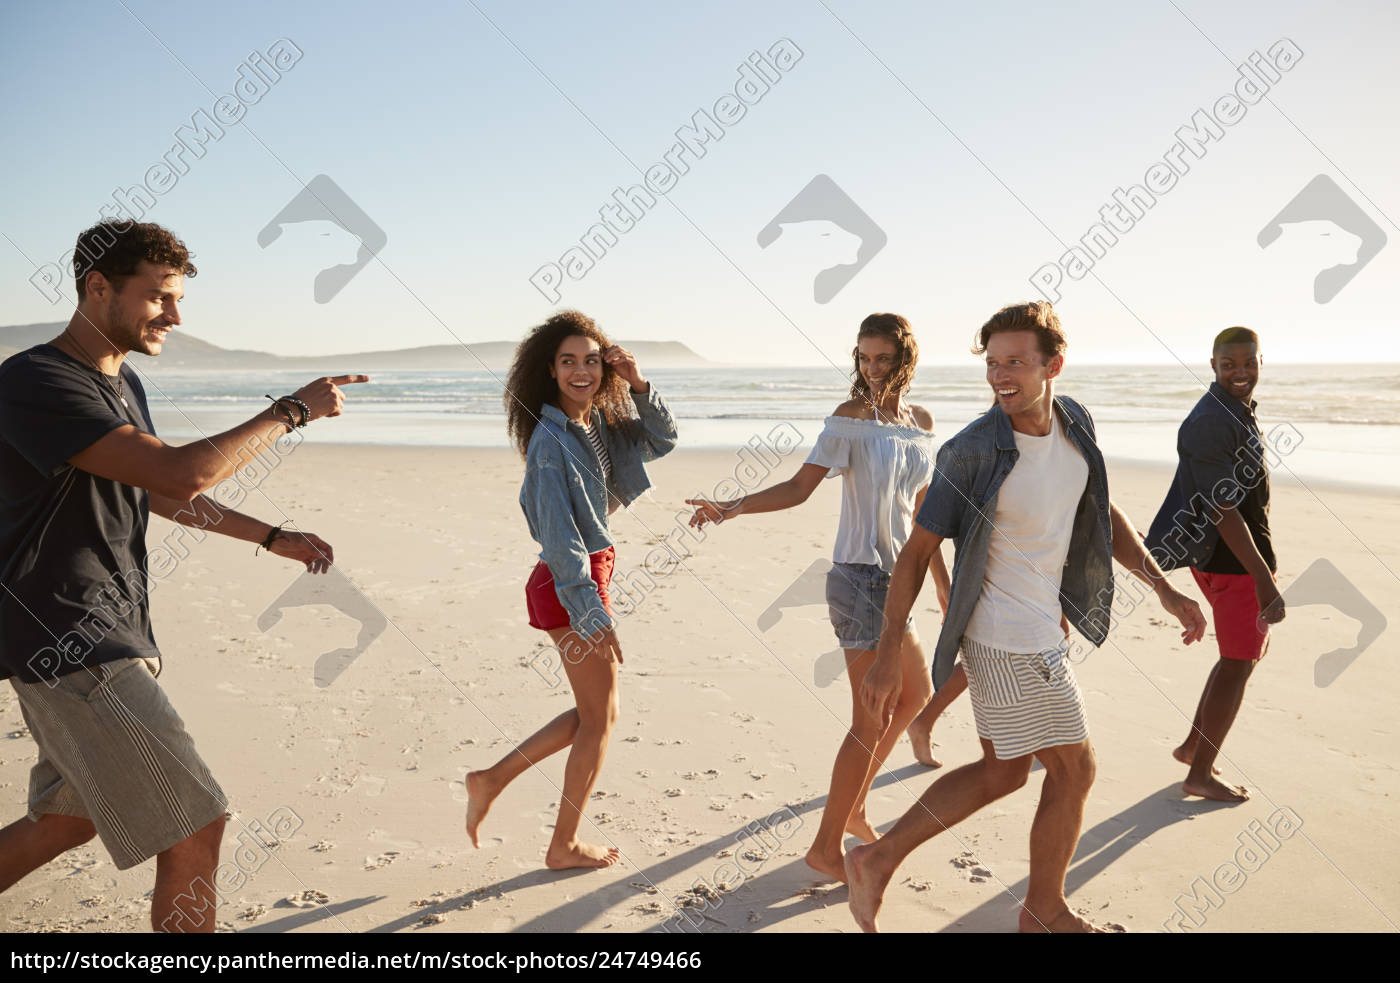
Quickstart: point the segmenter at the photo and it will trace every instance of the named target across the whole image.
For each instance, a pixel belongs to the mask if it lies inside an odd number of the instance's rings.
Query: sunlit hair
[[[894,342],[896,365],[887,377],[882,397],[894,394],[904,395],[912,385],[918,358],[918,348],[909,322],[901,315],[889,313],[874,313],[863,320],[858,331],[856,347],[852,350],[853,368],[850,398],[870,405],[875,399],[860,370],[859,343],[861,339],[873,337],[885,339]]]
[[[504,397],[508,435],[522,455],[526,454],[543,406],[548,404],[559,405],[559,383],[549,372],[562,343],[569,337],[580,336],[594,340],[603,351],[612,344],[591,319],[578,311],[564,310],[553,315],[542,324],[532,329],[516,350],[509,374]],[[600,409],[608,426],[629,429],[634,419],[627,384],[608,363],[603,362],[603,373],[600,385],[592,398],[592,406]]]
[[[1254,344],[1257,348],[1259,341],[1257,333],[1251,329],[1239,326],[1235,326],[1224,329],[1216,337],[1213,344],[1212,355],[1218,353],[1222,347],[1234,344]]]
[[[1067,349],[1067,340],[1058,317],[1051,304],[1045,301],[1033,301],[1002,308],[982,326],[972,350],[973,354],[980,356],[985,354],[990,337],[998,333],[1013,331],[1030,331],[1036,335],[1038,347],[1045,363],[1057,355],[1063,355]]]
[[[86,276],[93,271],[100,272],[119,292],[128,278],[135,274],[142,260],[174,268],[188,278],[196,277],[197,269],[190,261],[190,254],[185,244],[169,231],[156,224],[107,221],[95,225],[81,232],[76,241],[73,260],[76,291],[80,303],[86,296]]]

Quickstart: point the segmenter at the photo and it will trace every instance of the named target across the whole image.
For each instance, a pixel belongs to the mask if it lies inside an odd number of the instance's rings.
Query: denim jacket
[[[643,464],[666,454],[677,445],[677,425],[668,407],[652,383],[647,393],[631,393],[640,418],[615,428],[609,427],[596,407],[592,411],[593,426],[600,431],[611,462],[610,478],[605,488],[600,461],[584,429],[552,404],[544,405],[527,449],[525,478],[519,499],[532,537],[541,547],[540,558],[550,568],[558,597],[574,628],[584,635],[612,626],[592,579],[589,555],[612,546],[607,517],[616,505],[628,506],[652,485]]]
[[[946,442],[938,452],[935,475],[915,521],[934,535],[955,541],[950,600],[934,655],[933,676],[934,688],[941,688],[951,674],[963,634],[982,590],[989,553],[998,490],[1019,458],[1010,418],[999,406],[995,406]],[[1058,395],[1053,402],[1067,435],[1082,453],[1090,472],[1075,518],[1060,590],[1061,610],[1078,631],[1096,647],[1106,640],[1113,594],[1111,513],[1105,465],[1097,445],[1092,417],[1078,402]]]

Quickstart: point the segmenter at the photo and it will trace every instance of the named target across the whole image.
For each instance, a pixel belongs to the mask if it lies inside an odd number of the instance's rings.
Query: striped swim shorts
[[[1089,737],[1083,697],[1070,665],[1065,659],[1067,643],[1032,655],[1007,652],[964,637],[961,650],[978,735],[992,743],[996,758],[1003,760],[1018,758],[1047,747],[1080,743]]]
[[[168,849],[224,815],[227,799],[195,749],[193,741],[154,677],[153,660],[132,657],[81,669],[46,682],[29,683],[11,678],[26,723],[39,748],[39,760],[30,773],[29,818],[37,821],[44,813],[90,819],[118,870],[126,870]]]

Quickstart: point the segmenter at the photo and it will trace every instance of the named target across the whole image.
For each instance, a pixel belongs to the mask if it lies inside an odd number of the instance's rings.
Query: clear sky
[[[894,3],[421,3],[249,3],[61,2],[0,6],[0,171],[0,324],[67,319],[72,309],[31,285],[37,267],[57,261],[115,193],[151,179],[162,190],[144,217],[172,228],[192,247],[201,273],[187,284],[186,330],[219,346],[299,354],[515,338],[558,306],[584,309],[615,337],[680,340],[716,361],[844,365],[856,325],[870,311],[896,310],[912,319],[927,361],[963,361],[974,330],[999,306],[1038,295],[1031,276],[1060,277],[1058,307],[1071,337],[1071,357],[1087,361],[1203,361],[1215,331],[1238,322],[1258,329],[1273,360],[1395,361],[1393,287],[1400,264],[1400,193],[1397,187],[1400,15],[1392,2]],[[1238,64],[1257,51],[1271,67],[1281,38],[1301,54],[1253,107],[1236,102],[1201,156],[1175,154],[1187,169],[1075,280],[1058,260],[1112,206],[1115,189],[1142,183],[1195,113],[1236,90]],[[676,131],[733,89],[750,53],[760,52],[777,80],[747,108],[731,97],[722,138],[680,156],[686,171],[610,245],[599,245],[582,280],[564,274],[561,259],[596,222],[616,187],[633,185],[677,143]],[[302,53],[219,138],[178,158],[186,173],[161,172],[178,128],[232,89],[249,54],[266,54],[282,38]],[[259,233],[310,184],[322,203],[338,187],[388,240],[373,258],[324,304],[315,297],[318,270],[354,260],[361,240],[323,222],[291,222],[265,247]],[[859,211],[822,192],[763,248],[758,236],[816,176],[825,174]],[[815,274],[852,259],[861,240],[885,243],[825,304],[813,298]],[[1387,243],[1324,304],[1314,298],[1315,273],[1373,250]],[[561,267],[556,303],[530,282],[550,262]],[[842,209],[863,212],[882,233],[842,231]],[[1280,238],[1261,249],[1258,235],[1285,211]],[[1347,212],[1356,237],[1320,219]],[[786,67],[766,53],[786,38]],[[373,231],[336,207],[360,238]]]

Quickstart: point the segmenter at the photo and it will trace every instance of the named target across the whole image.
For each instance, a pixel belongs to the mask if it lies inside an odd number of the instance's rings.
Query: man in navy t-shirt
[[[1228,803],[1248,800],[1248,789],[1219,781],[1213,766],[1240,707],[1248,679],[1268,648],[1269,626],[1285,618],[1285,606],[1275,581],[1277,566],[1269,523],[1270,490],[1268,464],[1253,397],[1263,363],[1257,334],[1249,328],[1227,327],[1215,339],[1210,362],[1215,379],[1178,430],[1179,464],[1168,494],[1146,538],[1146,544],[1165,571],[1188,565],[1211,606],[1220,656],[1207,679],[1188,737],[1172,753],[1190,768],[1182,789],[1188,794]]]
[[[161,661],[150,623],[148,593],[154,558],[144,546],[149,514],[266,546],[271,552],[322,573],[333,563],[332,547],[314,535],[289,531],[227,509],[202,494],[230,475],[253,447],[272,442],[315,418],[339,414],[344,399],[337,384],[364,381],[363,375],[319,379],[232,430],[176,448],[155,437],[143,386],[125,357],[131,350],[155,357],[180,317],[184,278],[197,272],[182,241],[155,224],[104,222],[80,234],[74,260],[78,308],[59,337],[13,356],[0,365],[0,679],[9,678],[40,754],[30,778],[29,816],[0,830],[0,892],[56,856],[99,835],[119,870],[158,856],[151,922],[157,930],[214,931],[214,879],[227,801],[155,678]]]

